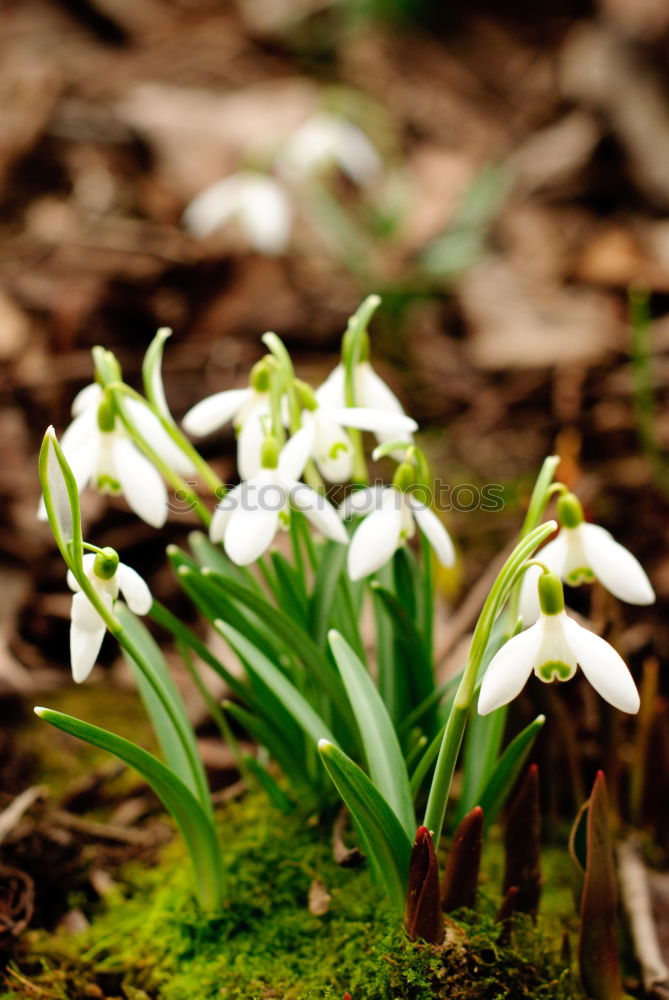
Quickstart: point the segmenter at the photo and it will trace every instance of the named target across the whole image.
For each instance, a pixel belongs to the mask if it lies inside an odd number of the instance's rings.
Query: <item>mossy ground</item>
[[[547,889],[542,916],[536,929],[529,919],[517,918],[509,945],[499,945],[500,925],[493,922],[499,899],[501,856],[494,839],[489,847],[479,906],[455,923],[444,951],[408,942],[396,919],[388,913],[364,869],[343,869],[333,862],[328,835],[295,814],[287,816],[270,807],[262,794],[250,793],[240,802],[230,803],[221,813],[222,844],[230,874],[230,905],[212,921],[202,918],[192,898],[189,864],[178,840],[165,851],[160,866],[150,869],[134,865],[123,870],[123,879],[81,935],[28,933],[13,966],[17,975],[8,974],[0,1000],[110,998],[176,1000],[341,1000],[346,990],[354,1000],[496,1000],[500,998],[549,998],[573,1000],[581,995],[572,971],[559,956],[564,929],[575,927],[565,852],[546,854]],[[332,896],[327,914],[315,916],[308,910],[308,889],[317,878]]]

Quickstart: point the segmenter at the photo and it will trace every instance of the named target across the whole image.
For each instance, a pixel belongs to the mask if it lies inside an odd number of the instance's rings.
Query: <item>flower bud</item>
[[[93,572],[99,579],[106,580],[112,579],[116,573],[119,565],[119,557],[117,552],[111,547],[105,547],[96,554],[95,560],[93,566]]]
[[[542,613],[546,615],[553,616],[558,614],[564,610],[564,597],[562,584],[558,576],[552,572],[544,572],[539,578],[538,582],[539,600]]]
[[[575,494],[571,492],[567,492],[559,497],[557,504],[557,516],[561,526],[572,529],[578,527],[584,520],[583,508]]]

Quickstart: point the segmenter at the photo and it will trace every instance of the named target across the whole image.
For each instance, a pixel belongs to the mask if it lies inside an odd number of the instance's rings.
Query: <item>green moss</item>
[[[129,1000],[270,1000],[341,1000],[347,990],[354,1000],[494,1000],[501,997],[575,999],[581,994],[558,958],[565,912],[574,910],[570,897],[551,904],[551,927],[518,918],[509,945],[499,945],[500,926],[493,921],[499,898],[491,882],[482,889],[480,907],[451,924],[443,950],[409,942],[371,883],[365,869],[344,869],[333,864],[328,832],[312,827],[295,815],[287,817],[271,808],[263,796],[249,794],[242,803],[230,804],[221,814],[222,841],[233,890],[228,908],[214,919],[202,918],[191,895],[190,870],[178,840],[165,851],[160,867],[149,870],[135,865],[125,868],[122,882],[84,934],[30,935],[16,965],[20,974],[58,1000],[78,1000],[101,995]],[[308,890],[314,878],[322,882],[332,897],[327,914],[315,916],[308,911]],[[10,975],[2,1000],[13,1000],[41,994],[17,989],[17,981]],[[499,848],[492,842],[490,871],[499,870]]]

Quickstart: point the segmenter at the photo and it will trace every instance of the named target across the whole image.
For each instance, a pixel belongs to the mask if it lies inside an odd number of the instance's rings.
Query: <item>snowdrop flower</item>
[[[539,559],[565,582],[573,586],[593,582],[596,578],[617,598],[631,604],[646,605],[654,602],[655,594],[646,574],[637,559],[624,547],[615,541],[611,534],[602,527],[584,522],[582,507],[574,493],[566,493],[558,499],[557,514],[561,527],[558,535],[541,550]],[[529,624],[539,616],[537,580],[541,570],[533,565],[525,574],[521,588],[520,610],[524,623]]]
[[[304,383],[298,381],[297,386],[303,406],[302,421],[311,436],[310,456],[314,459],[322,476],[331,483],[342,483],[351,480],[354,464],[354,447],[344,427],[391,435],[395,441],[417,430],[418,426],[415,421],[402,413],[390,413],[366,407],[328,407],[320,404],[311,388]]]
[[[568,618],[565,612],[562,585],[557,575],[549,571],[543,571],[538,579],[539,620],[527,630],[510,639],[494,656],[483,678],[478,705],[479,714],[484,715],[508,703],[519,694],[533,670],[540,680],[547,683],[556,680],[564,681],[573,677],[579,664],[587,679],[604,700],[624,712],[633,714],[638,711],[640,702],[638,692],[627,666],[610,644]]]
[[[232,421],[238,436],[237,456],[239,473],[242,479],[251,479],[260,469],[260,458],[264,434],[262,417],[270,412],[270,366],[267,359],[262,359],[253,366],[247,388],[221,391],[203,399],[188,411],[182,421],[184,429],[193,436],[204,436]]]
[[[287,524],[290,506],[304,513],[318,531],[333,540],[346,545],[348,536],[335,510],[324,497],[298,480],[309,457],[312,435],[304,427],[291,437],[280,451],[275,438],[267,436],[262,445],[261,467],[256,475],[241,483],[222,499],[215,510],[210,527],[210,537],[213,542],[223,541],[226,554],[236,565],[247,565],[255,561],[269,548],[279,528]]]
[[[336,165],[355,183],[362,187],[370,187],[379,181],[382,170],[382,164],[378,153],[365,134],[355,125],[343,118],[327,113],[319,113],[302,124],[290,137],[279,159],[279,168],[291,179],[300,180],[328,169]]]
[[[410,492],[414,484],[414,469],[410,463],[404,462],[398,466],[393,485],[380,490],[372,489],[355,493],[353,506],[343,505],[342,510],[343,517],[352,512],[361,515],[368,514],[352,536],[348,554],[348,574],[352,580],[359,580],[375,572],[391,559],[396,549],[414,535],[416,523],[425,535],[442,565],[449,567],[455,563],[455,552],[450,536],[436,514],[414,494]]]
[[[187,207],[183,216],[183,222],[186,229],[197,238],[204,238],[232,221],[236,221],[251,247],[259,253],[271,256],[279,255],[284,252],[289,242],[292,219],[292,211],[288,197],[282,186],[275,180],[264,174],[248,171],[231,175],[215,183],[200,193]]]
[[[355,402],[357,407],[378,411],[395,416],[404,416],[404,410],[400,402],[393,392],[378,375],[367,360],[363,360],[356,367],[354,375]],[[320,407],[326,410],[342,409],[347,406],[345,382],[346,378],[344,364],[339,364],[316,391],[315,395]],[[374,429],[378,442],[383,443],[389,441],[412,441],[412,434],[407,430],[395,434],[389,426]],[[400,460],[402,455],[393,455]]]
[[[167,492],[161,476],[152,463],[131,440],[117,415],[113,404],[98,384],[94,383],[84,388],[75,398],[72,408],[74,419],[61,438],[61,447],[73,472],[80,492],[90,483],[102,494],[123,494],[131,509],[152,527],[162,527],[167,517]],[[124,400],[128,415],[139,432],[166,463],[183,475],[193,475],[193,465],[173,442],[149,407],[134,399]],[[47,518],[43,503],[38,513],[41,520]]]
[[[119,561],[118,555],[112,548],[104,548],[96,554],[90,553],[83,557],[83,566],[85,574],[95,589],[100,599],[111,613],[120,590],[129,607],[137,615],[147,614],[152,604],[152,596],[143,578],[132,568]],[[67,580],[69,587],[75,592],[72,601],[70,639],[71,668],[75,682],[80,683],[86,680],[95,664],[106,630],[104,622],[85,594],[81,592],[80,587],[72,572],[68,571]]]

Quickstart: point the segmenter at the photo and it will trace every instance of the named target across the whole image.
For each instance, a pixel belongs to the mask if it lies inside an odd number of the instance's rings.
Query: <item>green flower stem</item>
[[[524,570],[526,561],[557,527],[553,520],[531,531],[520,540],[500,571],[481,612],[474,631],[466,665],[444,732],[427,803],[424,824],[433,834],[435,844],[439,840],[441,833],[453,776],[468,717],[474,697],[479,672],[496,618],[519,576]]]
[[[347,407],[355,407],[359,404],[356,399],[355,377],[358,366],[363,360],[364,341],[367,327],[381,300],[378,295],[370,295],[363,302],[354,315],[350,318],[343,340],[342,360],[345,372],[345,402]],[[349,428],[348,433],[354,448],[354,457],[352,478],[354,483],[364,485],[369,481],[361,430]]]
[[[434,569],[432,557],[432,551],[429,541],[421,531],[420,538],[422,561],[421,573],[422,591],[422,632],[427,658],[432,662],[433,652],[433,617],[434,613],[433,578]]]
[[[150,665],[141,652],[129,638],[123,627],[100,598],[95,588],[84,572],[73,569],[74,574],[81,589],[102,620],[109,631],[135,662],[159,699],[181,743],[185,755],[188,760],[197,798],[208,818],[213,822],[213,812],[211,804],[210,793],[201,761],[194,750],[190,733],[187,729],[186,724],[174,706],[170,697],[156,676]]]
[[[553,455],[546,458],[537,477],[519,536],[520,541],[524,538],[539,525],[540,521],[551,498],[555,493],[563,491],[565,487],[560,483],[553,483],[553,478],[560,463],[560,456]],[[520,590],[520,580],[510,596],[507,612],[509,633],[515,628],[519,612]]]
[[[197,513],[204,525],[208,528],[211,522],[212,516],[196,491],[163,460],[140,433],[134,423],[128,416],[123,406],[123,396],[132,395],[146,405],[146,401],[123,383],[111,383],[107,388],[112,392],[118,411],[120,419],[132,438],[156,467],[169,485],[181,495],[183,502],[191,506]],[[219,490],[222,485],[219,480]]]

